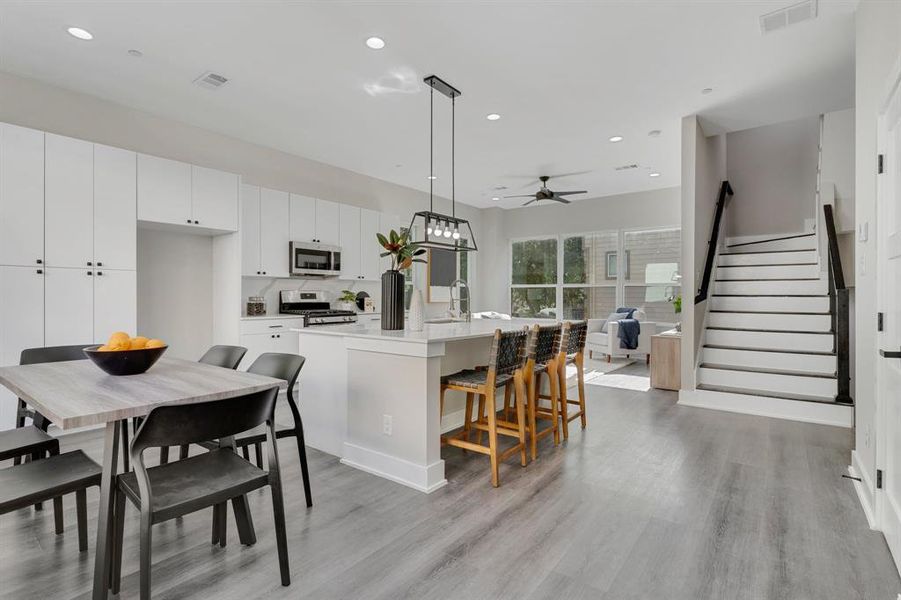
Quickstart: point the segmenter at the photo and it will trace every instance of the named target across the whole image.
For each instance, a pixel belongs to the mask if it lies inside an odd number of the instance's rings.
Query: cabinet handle
[[[94,274],[90,271],[87,271],[86,274],[87,276],[91,276]]]
[[[98,262],[100,261],[96,262],[96,266],[100,267],[102,266],[102,262]]]
[[[91,261],[87,261],[86,264],[88,266],[92,266],[92,262]]]
[[[43,270],[42,269],[38,269],[37,268],[36,273],[40,275],[41,274],[43,274]]]
[[[283,327],[282,325],[272,325],[267,327],[274,329],[279,329]]]
[[[189,218],[187,221],[188,224],[191,224],[192,222],[191,218],[190,220]]]
[[[42,264],[42,259],[36,259],[36,264]]]
[[[265,275],[268,273],[265,271],[263,271],[263,274]]]
[[[199,224],[199,220],[194,220],[194,224]]]
[[[97,274],[98,276],[102,276],[103,274],[103,272],[102,271],[98,271]]]

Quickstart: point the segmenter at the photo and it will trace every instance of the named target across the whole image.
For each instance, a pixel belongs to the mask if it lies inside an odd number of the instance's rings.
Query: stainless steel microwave
[[[340,274],[341,266],[341,247],[319,243],[303,242],[290,242],[290,272],[292,276],[315,277],[336,277]]]

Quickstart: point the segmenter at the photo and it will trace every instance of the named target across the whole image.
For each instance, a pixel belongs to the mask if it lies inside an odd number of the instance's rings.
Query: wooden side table
[[[650,373],[651,387],[677,391],[681,386],[681,332],[674,329],[651,336],[651,350]]]

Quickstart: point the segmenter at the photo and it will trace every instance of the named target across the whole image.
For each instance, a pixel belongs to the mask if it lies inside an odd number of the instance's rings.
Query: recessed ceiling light
[[[617,135],[610,137],[609,140],[612,143],[616,143],[621,141],[624,139],[623,136]]]
[[[650,175],[648,176],[653,177],[659,177],[660,175],[660,173],[658,172],[652,172],[648,174]]]
[[[701,90],[701,92],[704,96],[713,92],[713,88],[709,88],[709,87]]]
[[[68,27],[67,32],[72,36],[84,41],[92,40],[94,36],[86,30],[78,27]]]
[[[383,49],[385,46],[385,41],[381,38],[373,36],[374,37],[370,37],[366,40],[366,44],[369,48],[377,50]]]
[[[492,201],[499,201],[500,199],[500,198],[496,196],[491,198]]]
[[[428,178],[430,180],[436,180],[437,178],[437,176],[429,175]]]
[[[139,58],[143,56],[142,52],[136,49],[131,49],[127,51],[129,55],[134,57],[138,57]]]
[[[490,121],[495,121],[500,119],[501,118],[499,114],[495,113],[491,113],[486,116],[486,119]]]
[[[655,129],[648,132],[648,136],[651,137],[659,137],[661,134],[661,130],[659,130]]]

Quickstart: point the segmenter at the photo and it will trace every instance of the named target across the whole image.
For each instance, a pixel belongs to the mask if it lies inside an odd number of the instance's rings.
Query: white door
[[[260,242],[261,229],[260,222],[260,187],[246,184],[241,185],[241,196],[242,216],[241,221],[242,251],[242,276],[253,276],[261,274],[260,253],[261,249]]]
[[[377,235],[380,231],[381,223],[381,216],[379,212],[367,209],[361,209],[360,214],[361,266],[361,277],[366,280],[375,281],[379,279],[382,248],[377,239]]]
[[[289,253],[290,231],[290,202],[289,193],[262,188],[260,198],[260,266],[263,274],[272,277],[289,277],[290,258]]]
[[[0,264],[25,266],[42,264],[44,257],[44,132],[0,123]]]
[[[136,323],[137,319],[136,314],[137,310],[136,271],[99,269],[93,278],[94,290],[93,315],[94,343],[105,343],[113,332],[123,331],[132,336],[138,335]]]
[[[337,243],[341,246],[341,271],[340,278],[348,280],[360,280],[362,275],[361,264],[361,241],[360,236],[361,208],[347,205],[340,205],[339,220],[339,239]]]
[[[239,179],[237,175],[204,167],[192,166],[192,218],[196,226],[228,232],[238,231],[238,209]]]
[[[310,197],[294,194],[290,194],[290,237],[291,241],[313,242],[316,237],[316,199]]]
[[[47,346],[83,344],[90,344],[94,338],[93,284],[94,269],[47,268],[45,272],[45,312],[44,316],[45,330],[45,341]]]
[[[0,266],[0,365],[6,366],[19,364],[20,354],[25,348],[40,347],[44,345],[44,281],[43,270],[40,266],[30,267]],[[0,430],[13,428],[17,403],[17,397],[4,387],[0,387]]]
[[[877,261],[877,284],[879,292],[879,311],[884,312],[884,331],[877,335],[879,346],[884,352],[901,352],[901,92],[897,85],[901,81],[900,77],[881,117],[878,132],[880,152],[885,156],[883,172],[878,178],[877,221],[878,236]],[[876,490],[876,507],[879,523],[897,566],[901,571],[901,395],[901,358],[888,356],[877,357],[877,414],[876,466],[882,473],[883,490]]]
[[[136,221],[137,215],[136,190],[136,153],[127,150],[94,144],[94,262],[96,267],[129,270],[136,270]]]
[[[149,222],[171,224],[193,224],[191,208],[191,165],[180,162],[147,155],[139,154],[137,161],[137,211],[139,220]]]
[[[94,176],[93,157],[93,143],[48,133],[45,137],[45,256],[47,267],[93,267],[93,180]]]
[[[340,211],[340,205],[338,203],[322,200],[316,200],[316,207],[315,220],[316,226],[314,239],[321,243],[335,245],[339,244],[340,232],[339,233]]]

